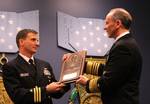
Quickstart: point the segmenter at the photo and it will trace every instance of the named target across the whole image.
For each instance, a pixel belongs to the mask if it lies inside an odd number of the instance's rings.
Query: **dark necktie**
[[[32,59],[29,59],[30,67],[31,67],[31,71],[34,77],[36,77],[36,67]]]
[[[29,62],[31,66],[35,68],[35,66],[32,59],[29,59]]]

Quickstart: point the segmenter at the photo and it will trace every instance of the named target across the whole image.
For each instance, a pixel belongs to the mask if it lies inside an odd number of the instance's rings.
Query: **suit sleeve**
[[[104,71],[101,77],[98,77],[100,78],[90,80],[87,84],[88,87],[87,88],[88,91],[91,92],[101,91],[101,93],[105,94],[109,92],[110,93],[116,90],[120,87],[122,86],[122,84],[126,82],[131,75],[132,73],[130,69],[131,69],[133,60],[132,54],[128,48],[124,46],[119,46],[117,47],[111,51],[110,55],[109,53],[109,58],[107,62],[106,61],[106,66],[104,67]]]
[[[122,83],[126,83],[128,79],[132,75],[132,71],[134,71],[129,69],[132,69],[133,61],[133,57],[132,53],[129,49],[128,47],[122,45],[117,47],[111,52],[107,63],[102,76],[98,81],[100,88],[101,92],[103,93],[112,92],[116,90],[124,84]]]

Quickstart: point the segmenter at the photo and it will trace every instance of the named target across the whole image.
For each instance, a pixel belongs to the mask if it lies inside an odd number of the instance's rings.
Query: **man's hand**
[[[53,82],[49,84],[46,86],[46,91],[52,93],[54,93],[61,90],[65,85],[63,83],[57,82]]]
[[[86,85],[88,80],[90,80],[88,78],[82,75],[81,74],[78,80],[76,80],[76,83],[83,84],[81,85]]]

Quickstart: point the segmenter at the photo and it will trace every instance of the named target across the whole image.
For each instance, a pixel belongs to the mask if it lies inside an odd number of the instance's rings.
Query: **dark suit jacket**
[[[103,103],[106,104],[139,104],[139,83],[142,65],[142,60],[140,52],[137,44],[135,40],[131,35],[132,34],[127,34],[115,42],[110,51],[108,55],[108,59],[104,68],[104,70],[103,74],[99,80],[98,81],[100,91],[101,91]]]
[[[49,63],[46,62],[38,59],[35,59],[36,70],[32,69],[30,65],[22,57],[18,55],[17,58],[9,62],[3,66],[3,79],[6,90],[8,93],[10,97],[15,104],[34,104],[34,93],[30,91],[36,86],[40,87],[41,89],[41,100],[42,100],[41,104],[52,104],[52,100],[51,99],[52,97],[57,98],[61,97],[68,89],[69,91],[69,86],[68,88],[64,88],[64,91],[55,93],[47,93],[45,88],[47,84],[56,81],[53,71]]]

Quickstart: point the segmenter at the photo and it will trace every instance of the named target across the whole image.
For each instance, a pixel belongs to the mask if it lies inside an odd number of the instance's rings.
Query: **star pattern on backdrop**
[[[80,18],[74,17],[70,15],[60,12],[58,12],[58,45],[61,47],[65,48],[69,50],[74,51],[86,50],[88,55],[91,56],[101,56],[105,55],[112,45],[114,41],[114,40],[108,38],[106,33],[104,30],[104,21],[103,19],[87,18]]]
[[[16,45],[16,35],[18,31],[22,29],[27,28],[36,29],[34,30],[39,31],[39,14],[38,10],[34,10],[36,11],[31,11],[19,13],[13,12],[4,12],[0,11],[0,52],[4,52],[11,53],[17,52],[18,49]]]

